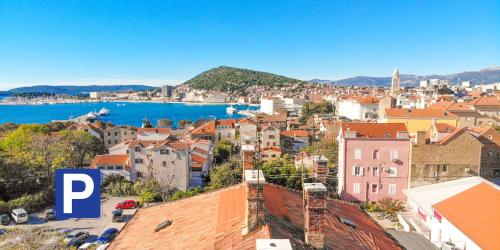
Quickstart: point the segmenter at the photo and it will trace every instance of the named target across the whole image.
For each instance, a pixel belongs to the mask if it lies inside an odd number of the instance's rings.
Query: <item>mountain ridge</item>
[[[154,89],[155,87],[144,85],[137,84],[135,85],[84,85],[80,86],[74,85],[37,85],[25,87],[20,87],[11,89],[7,91],[3,91],[4,94],[10,94],[37,93],[65,94],[74,95],[82,94],[86,94],[90,92],[112,92],[135,91],[142,91]]]
[[[465,71],[460,73],[448,74],[447,75],[435,74],[421,76],[409,74],[400,74],[401,86],[417,86],[420,80],[438,79],[449,80],[452,84],[456,84],[460,81],[472,81],[473,85],[485,83],[486,84],[491,83],[500,82],[500,67],[491,67],[475,71]],[[330,84],[340,86],[347,86],[351,85],[360,86],[378,86],[385,87],[390,86],[392,80],[391,76],[374,77],[370,76],[357,76],[338,80],[314,79],[307,81],[310,83],[315,83]]]

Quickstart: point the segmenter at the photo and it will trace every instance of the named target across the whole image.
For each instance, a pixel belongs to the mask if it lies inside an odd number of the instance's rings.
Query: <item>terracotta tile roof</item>
[[[195,135],[204,135],[208,134],[211,135],[215,135],[216,127],[216,123],[213,119],[213,121],[210,121],[194,129],[191,133]]]
[[[308,137],[308,133],[307,130],[290,130],[286,131],[282,131],[280,134],[284,136],[293,137]]]
[[[247,235],[242,235],[242,229],[245,224],[246,191],[244,185],[237,185],[229,188],[177,201],[146,208],[139,209],[134,216],[117,236],[108,249],[230,249],[255,249],[256,239],[270,239],[269,227],[262,227]],[[155,226],[167,220],[172,220],[172,225],[155,233]]]
[[[138,128],[137,131],[137,133],[154,133],[165,134],[169,134],[171,130],[170,128]]]
[[[239,120],[239,124],[251,124],[255,125],[256,123],[253,119],[246,117],[248,118],[244,118]]]
[[[484,141],[485,140],[491,141],[493,143],[499,146],[500,146],[500,133],[498,132],[493,128],[489,126],[484,126],[482,127],[468,127],[466,128],[468,132],[475,136],[475,137],[479,139],[482,137]]]
[[[480,106],[500,106],[500,98],[496,97],[481,97],[474,99],[469,102],[469,105]]]
[[[402,249],[395,241],[390,238],[382,228],[359,208],[355,205],[338,200],[329,200],[327,202],[327,209],[325,214],[326,220],[323,230],[325,237],[325,249]],[[265,206],[269,214],[273,216],[268,219],[273,237],[289,238],[295,249],[302,249],[307,248],[303,242],[304,234],[303,230],[304,226],[304,213],[302,196],[302,192],[285,188],[270,184],[266,184],[263,191]],[[356,225],[354,228],[341,222],[338,218],[345,218],[350,220]]]
[[[234,128],[235,126],[236,120],[234,119],[219,119],[221,120],[216,120],[216,125],[219,126],[230,126]]]
[[[497,249],[500,245],[500,214],[498,209],[500,206],[500,191],[498,187],[493,187],[494,184],[486,183],[481,183],[432,206],[438,213],[444,217],[480,247],[484,249]]]
[[[437,109],[425,108],[427,109],[399,109],[392,108],[388,109],[385,109],[386,116],[389,118],[453,118],[457,118],[457,116],[449,112]]]
[[[165,145],[177,150],[184,150],[189,148],[190,144],[182,142],[177,141],[163,140],[133,140],[126,143],[128,145],[129,150],[138,146],[147,147],[152,146],[154,150]]]
[[[201,154],[208,155],[208,151],[205,150],[199,147],[195,147],[194,146],[193,151],[197,152]]]
[[[261,152],[262,151],[270,151],[277,152],[281,153],[282,151],[281,147],[277,146],[270,146],[262,148]]]
[[[435,125],[438,132],[441,133],[449,133],[455,130],[457,128],[453,126],[445,123],[436,123]]]
[[[285,115],[280,114],[270,115],[264,114],[260,114],[257,116],[261,117],[261,122],[286,122],[287,120],[287,116]]]
[[[207,162],[207,158],[202,157],[194,154],[192,154],[191,157],[192,157],[192,161],[195,162],[201,163],[205,163]]]
[[[345,134],[348,130],[357,132],[357,137],[368,138],[374,138],[385,139],[390,138],[394,139],[397,138],[397,132],[406,132],[407,129],[404,123],[342,123],[342,132],[345,136]]]
[[[129,159],[129,155],[96,155],[93,160],[91,164],[91,168],[96,168],[97,165],[125,165]]]
[[[440,139],[439,143],[444,144],[450,141],[457,136],[463,133],[465,130],[461,128],[456,128],[456,129],[447,135],[441,138],[441,141]]]

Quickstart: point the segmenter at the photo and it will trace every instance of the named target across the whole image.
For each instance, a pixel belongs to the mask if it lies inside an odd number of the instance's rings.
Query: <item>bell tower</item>
[[[398,94],[400,90],[400,77],[399,72],[396,67],[392,75],[391,93],[394,94]]]

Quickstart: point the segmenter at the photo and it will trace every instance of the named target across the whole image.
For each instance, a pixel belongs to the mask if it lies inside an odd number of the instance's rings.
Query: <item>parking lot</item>
[[[112,211],[115,210],[115,204],[128,199],[137,200],[137,197],[108,197],[103,199],[102,200],[102,205],[101,218],[97,219],[71,219],[50,221],[46,221],[43,212],[37,213],[29,214],[29,222],[26,224],[21,224],[17,225],[11,220],[10,225],[0,225],[0,229],[12,229],[17,228],[21,229],[40,228],[44,228],[58,230],[68,228],[86,231],[91,235],[87,240],[87,242],[92,242],[98,239],[97,238],[105,229],[113,227],[121,230],[125,223],[130,220],[137,209],[129,209],[123,210],[124,222],[112,222]]]

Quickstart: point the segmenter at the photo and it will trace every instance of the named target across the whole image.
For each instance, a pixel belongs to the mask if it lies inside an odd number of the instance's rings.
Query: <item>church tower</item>
[[[400,89],[400,77],[399,72],[396,67],[395,69],[392,76],[391,93],[394,94],[398,94]]]

